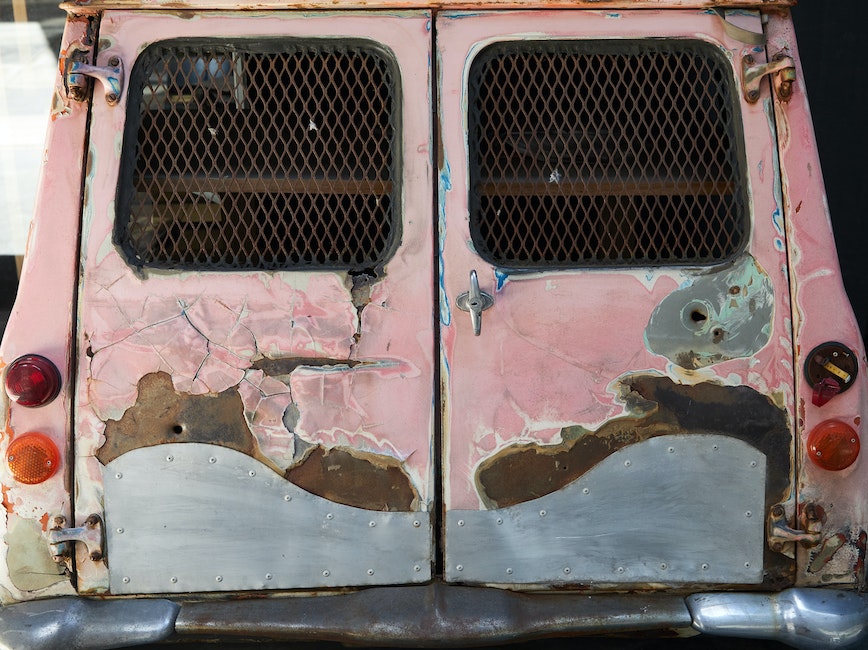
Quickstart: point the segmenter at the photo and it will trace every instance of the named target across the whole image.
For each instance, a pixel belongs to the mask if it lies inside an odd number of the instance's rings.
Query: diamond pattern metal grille
[[[732,257],[746,241],[747,203],[742,169],[743,146],[728,61],[712,46],[698,41],[527,41],[495,44],[486,48],[471,66],[469,95],[470,203],[472,240],[480,255],[494,264],[515,268],[687,264],[706,264]]]
[[[398,76],[387,54],[367,44],[282,41],[210,43],[194,41],[161,42],[147,49],[137,61],[131,82],[130,105],[125,142],[136,144],[126,150],[122,166],[116,239],[133,265],[177,269],[209,269],[368,268],[383,263],[400,233],[395,211],[398,201],[396,85]]]

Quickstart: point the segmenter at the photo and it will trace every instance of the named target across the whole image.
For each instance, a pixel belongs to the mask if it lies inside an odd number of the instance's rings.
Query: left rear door
[[[79,590],[144,593],[315,587],[409,583],[430,579],[433,547],[431,531],[434,362],[431,205],[430,14],[276,14],[270,17],[225,13],[184,18],[168,13],[107,12],[101,23],[98,65],[117,57],[128,73],[119,103],[111,106],[100,91],[94,94],[82,246],[75,422],[75,509],[80,514],[105,513],[109,567],[79,556]]]

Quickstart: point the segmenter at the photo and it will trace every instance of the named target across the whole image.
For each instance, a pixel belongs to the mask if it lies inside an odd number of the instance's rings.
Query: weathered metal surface
[[[587,431],[579,427],[564,429],[561,433],[562,443],[554,445],[520,444],[507,447],[479,464],[476,480],[479,490],[489,508],[501,508],[540,497],[563,488],[615,452],[648,439],[666,435],[709,433],[731,436],[755,447],[768,458],[769,479],[766,488],[769,505],[788,498],[793,469],[790,457],[778,451],[789,444],[790,434],[785,411],[764,396],[749,387],[731,387],[708,383],[681,386],[665,376],[639,375],[622,379],[622,394],[635,416],[610,419],[596,431]],[[733,418],[731,412],[737,406],[741,417]]]
[[[94,601],[75,598],[58,598],[0,607],[0,645],[3,649],[56,650],[71,648],[78,650],[99,650],[155,643],[166,639],[172,634],[180,606],[168,600],[136,600]]]
[[[749,256],[744,256],[730,267],[697,276],[695,280],[667,296],[653,311],[644,335],[649,349],[668,358],[683,368],[692,370],[733,358],[748,358],[767,345],[771,336],[775,298],[772,285],[766,272]]]
[[[258,590],[425,582],[431,577],[432,530],[429,512],[374,512],[337,504],[300,489],[258,461],[231,449],[197,443],[174,443],[132,450],[105,466],[105,504],[110,565],[110,589],[114,594]]]
[[[332,640],[354,645],[441,647],[510,643],[548,636],[594,634],[604,629],[613,634],[683,631],[692,624],[682,597],[661,594],[651,599],[644,594],[558,594],[532,595],[501,590],[447,585],[437,582],[426,586],[372,588],[356,592],[325,597],[190,603],[183,606],[176,622],[176,630],[180,635],[195,634],[226,638],[258,636],[286,640]]]
[[[715,594],[695,594],[686,599],[696,629],[706,633],[724,636],[774,640],[802,650],[817,650],[831,648],[860,647],[868,635],[868,596],[858,593],[830,590],[795,588],[772,594],[721,593]]]
[[[227,445],[253,455],[281,475],[289,468],[306,488],[357,505],[429,511],[433,500],[433,411],[432,232],[427,217],[431,202],[430,15],[420,12],[388,17],[378,14],[208,14],[189,21],[176,14],[108,13],[102,18],[100,64],[117,56],[133,74],[136,57],[151,41],[176,38],[314,39],[326,36],[333,42],[371,40],[396,60],[397,78],[402,193],[395,210],[400,219],[401,242],[381,270],[233,272],[142,270],[128,266],[112,243],[117,183],[129,92],[127,87],[114,108],[99,97],[93,101],[92,160],[86,182],[88,190],[83,228],[76,423],[77,512],[99,512],[103,504],[101,460],[121,463],[134,447],[177,439]],[[108,587],[106,570],[91,562],[79,587],[86,593]],[[329,472],[336,449],[365,473]],[[313,131],[305,120],[304,132],[314,139],[330,127],[321,121]],[[371,488],[395,480],[398,497]],[[405,538],[397,535],[385,555],[400,554]],[[329,98],[311,96],[311,110],[329,114],[321,104]],[[199,588],[226,588],[232,581],[216,586],[213,576]],[[319,571],[313,584],[338,584],[337,579],[325,580]],[[232,537],[236,529],[220,525],[219,534]],[[115,531],[115,510],[105,521]],[[371,583],[364,567],[359,584]],[[220,547],[219,537],[208,543]]]
[[[477,10],[545,8],[550,9],[589,9],[593,10],[632,9],[680,9],[726,7],[755,9],[788,7],[796,4],[796,0],[470,0],[341,0],[340,9],[370,10],[375,9],[399,10],[414,9],[450,10],[461,9]],[[335,10],[334,0],[117,0],[76,0],[60,5],[63,9],[74,15],[116,9],[212,10],[252,10],[261,11],[285,9],[302,10]]]
[[[825,471],[808,460],[805,454],[807,436],[819,423],[834,418],[850,425],[864,441],[865,419],[868,409],[868,383],[863,372],[850,389],[835,396],[820,407],[812,403],[813,389],[803,372],[813,350],[821,344],[834,340],[850,347],[863,371],[866,366],[865,348],[842,282],[823,184],[818,154],[795,35],[789,16],[772,14],[767,27],[769,52],[782,52],[795,61],[797,82],[792,85],[792,95],[787,103],[775,99],[774,105],[781,172],[783,206],[786,216],[789,273],[792,283],[796,387],[798,417],[795,423],[798,446],[798,493],[800,502],[811,502],[823,507],[822,542],[812,549],[796,546],[799,571],[797,584],[824,586],[832,584],[865,586],[865,532],[868,526],[865,496],[868,492],[868,473],[863,457],[842,472]],[[788,521],[798,520],[797,508],[790,506],[787,510]],[[842,536],[845,542],[838,546]]]
[[[4,391],[0,390],[0,417],[4,423],[0,446],[0,457],[5,458],[8,445],[14,436],[30,431],[40,431],[54,442],[64,460],[58,472],[44,483],[37,485],[19,485],[12,477],[5,462],[0,465],[0,478],[3,508],[0,512],[0,602],[75,593],[69,579],[53,564],[48,546],[38,537],[47,530],[52,514],[62,513],[70,518],[69,464],[71,441],[70,419],[72,383],[68,370],[72,344],[71,337],[75,307],[73,300],[78,268],[76,253],[84,156],[87,108],[69,100],[61,77],[58,73],[54,86],[39,191],[18,289],[18,299],[8,321],[0,348],[0,369],[23,354],[39,354],[48,358],[60,370],[62,382],[60,395],[49,404],[37,409],[26,408],[10,403]],[[62,51],[89,39],[93,24],[88,19],[74,18],[67,23],[61,43]]]
[[[760,583],[763,579],[763,552],[766,456],[748,444],[725,436],[697,434],[658,437],[618,450],[563,490],[508,508],[487,511],[457,510],[447,511],[445,577],[450,581],[544,585],[606,583]]]

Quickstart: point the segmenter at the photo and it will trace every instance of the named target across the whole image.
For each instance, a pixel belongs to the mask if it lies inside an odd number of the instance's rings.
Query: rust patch
[[[199,395],[176,393],[168,373],[159,372],[146,375],[139,381],[137,402],[125,412],[121,420],[106,420],[105,442],[96,455],[102,464],[107,464],[122,454],[137,448],[175,442],[198,442],[224,446],[258,458],[256,442],[245,421],[243,403],[237,390],[232,388],[217,394]]]
[[[287,469],[285,476],[289,481],[309,492],[338,503],[369,510],[386,511],[414,511],[418,496],[408,476],[397,459],[382,455],[341,448],[325,448],[317,444],[309,450],[299,464]]]
[[[562,443],[555,445],[524,444],[510,446],[484,461],[479,467],[476,475],[477,487],[488,507],[502,508],[549,494],[577,479],[606,457],[625,446],[661,435],[699,433],[711,433],[731,436],[747,442],[766,454],[768,461],[768,496],[782,502],[789,490],[791,470],[791,439],[785,412],[776,406],[771,399],[746,386],[731,387],[708,383],[691,386],[676,384],[670,378],[642,375],[629,378],[623,382],[626,404],[640,406],[641,416],[612,419],[595,431],[587,431],[579,427],[567,427],[561,431]]]

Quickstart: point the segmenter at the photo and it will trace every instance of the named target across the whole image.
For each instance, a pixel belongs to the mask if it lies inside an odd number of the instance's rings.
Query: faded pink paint
[[[107,13],[101,21],[101,59],[118,55],[130,70],[136,57],[151,40],[203,36],[345,37],[369,39],[390,48],[401,63],[403,163],[402,241],[395,255],[387,262],[385,276],[372,287],[371,302],[363,309],[360,326],[345,272],[279,272],[198,273],[146,272],[143,278],[126,265],[112,244],[115,190],[126,107],[126,89],[118,107],[95,100],[91,149],[96,153],[87,181],[89,192],[84,231],[78,394],[80,406],[76,413],[79,490],[76,505],[81,513],[99,507],[101,492],[100,468],[92,456],[103,442],[104,420],[118,418],[135,403],[139,378],[156,370],[170,373],[177,391],[203,394],[238,389],[248,422],[262,452],[280,469],[293,460],[295,439],[282,422],[289,403],[297,405],[300,416],[294,432],[301,440],[387,454],[402,461],[421,497],[420,506],[428,510],[432,498],[433,375],[432,268],[433,234],[428,216],[433,189],[430,159],[430,18],[421,13],[403,15],[399,20],[379,15],[279,15],[250,17],[229,14],[201,16],[188,20],[166,14]],[[288,376],[268,377],[250,365],[264,357],[359,362],[354,368],[300,366]],[[101,572],[86,576],[81,588],[89,592],[105,587],[106,575]]]
[[[504,38],[603,38],[658,37],[697,38],[719,44],[739,65],[742,54],[762,55],[725,35],[721,19],[705,11],[648,11],[619,13],[616,19],[603,11],[516,13],[453,18],[440,16],[437,30],[442,73],[441,106],[445,150],[452,190],[445,193],[446,234],[443,253],[445,297],[449,304],[448,320],[441,330],[447,410],[444,416],[444,466],[447,509],[477,509],[483,507],[472,478],[479,461],[514,442],[557,443],[561,426],[580,425],[594,430],[607,420],[625,414],[624,404],[618,400],[617,379],[632,372],[664,373],[685,384],[707,381],[749,385],[778,399],[792,415],[794,411],[786,263],[780,226],[775,227],[774,166],[775,144],[765,101],[754,105],[742,104],[754,222],[749,251],[769,276],[774,288],[776,306],[771,341],[751,359],[736,359],[688,372],[645,349],[644,331],[650,315],[663,298],[692,275],[676,270],[636,271],[548,272],[543,276],[512,277],[496,292],[494,269],[471,252],[468,224],[464,85],[470,58],[486,44]],[[478,270],[481,288],[495,296],[494,307],[484,313],[482,336],[473,337],[468,315],[454,308],[455,297],[467,289],[470,269]],[[762,29],[756,16],[751,29]]]
[[[37,409],[21,407],[10,403],[0,390],[1,407],[5,413],[6,429],[0,445],[0,457],[4,458],[10,438],[31,431],[45,432],[57,445],[63,459],[69,457],[71,434],[69,428],[72,386],[68,372],[72,344],[71,336],[74,307],[73,300],[78,264],[76,252],[80,206],[75,199],[80,195],[87,114],[87,106],[67,100],[62,79],[58,74],[55,84],[38,194],[16,301],[10,316],[0,348],[0,368],[24,354],[35,353],[49,358],[61,370],[62,390],[52,403]],[[69,467],[64,464],[56,474],[43,484],[32,486],[20,485],[12,479],[5,462],[0,465],[0,479],[11,511],[22,517],[38,521],[46,515],[63,514],[69,519],[71,500],[67,482]],[[86,33],[87,21],[80,19],[67,22],[62,41],[64,49],[81,40]],[[7,569],[0,569],[0,599],[25,599],[35,595],[22,593],[10,582]],[[70,583],[65,579],[42,592],[40,596],[74,593]],[[0,547],[0,567],[5,567],[7,546]],[[5,534],[7,521],[5,515],[0,520],[0,534]]]
[[[780,139],[781,159],[794,304],[793,318],[796,346],[796,396],[804,414],[798,423],[800,473],[799,478],[799,502],[817,502],[824,508],[827,518],[823,528],[825,538],[841,533],[855,541],[860,531],[868,530],[868,464],[864,458],[865,442],[865,420],[868,415],[868,376],[865,351],[857,324],[843,286],[826,199],[818,154],[793,27],[789,20],[773,16],[769,23],[769,53],[783,51],[794,58],[797,66],[797,80],[793,87],[793,95],[788,103],[775,102]],[[812,389],[804,378],[803,370],[809,351],[825,341],[840,341],[856,352],[861,367],[856,386],[819,408],[811,404]],[[863,439],[863,455],[849,468],[840,472],[823,471],[806,458],[804,441],[817,424],[831,418],[840,419],[853,427]],[[838,583],[853,584],[858,551],[849,544],[836,553],[831,562],[819,573],[807,573],[809,551],[799,548],[798,583],[808,585]]]

